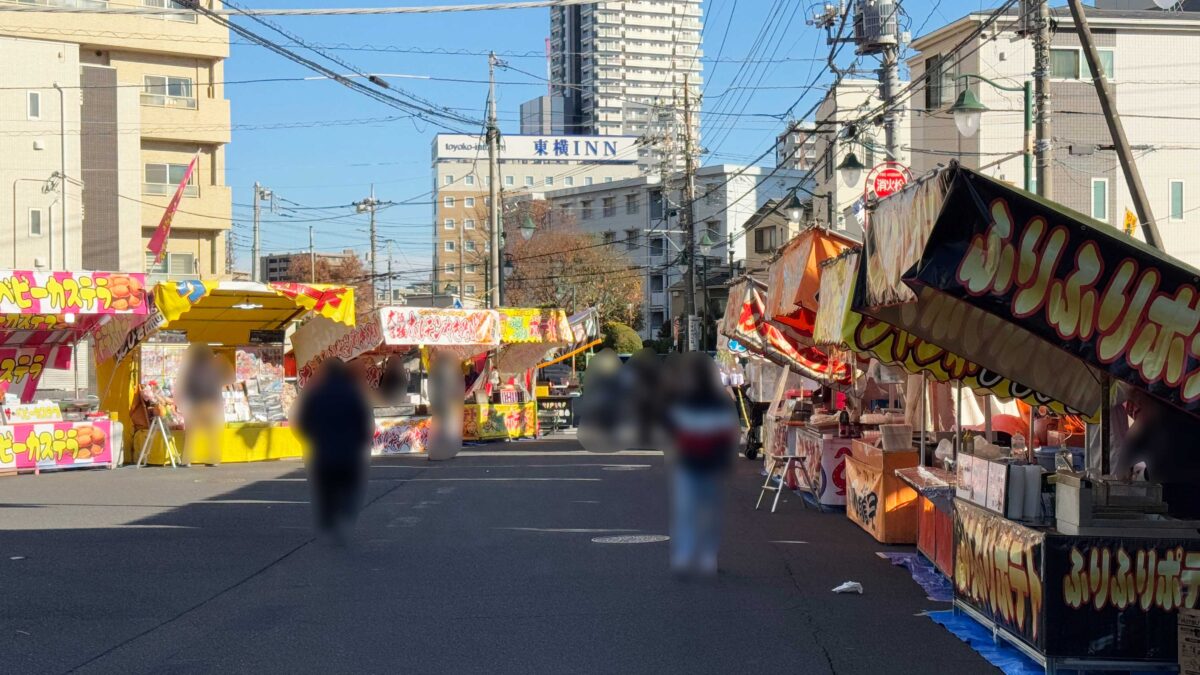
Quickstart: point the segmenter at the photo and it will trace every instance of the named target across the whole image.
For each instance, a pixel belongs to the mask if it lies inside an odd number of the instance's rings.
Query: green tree
[[[614,349],[618,354],[631,354],[641,349],[643,345],[640,336],[628,325],[618,322],[610,322],[604,325],[604,340],[603,347]]]

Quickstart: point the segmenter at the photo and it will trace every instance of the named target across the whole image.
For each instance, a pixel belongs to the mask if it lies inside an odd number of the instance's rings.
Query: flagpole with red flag
[[[200,154],[198,150],[190,162],[184,175],[176,190],[147,246],[147,250],[155,255],[154,261],[156,265],[161,262],[165,254],[165,248],[174,215],[178,209],[179,203],[190,180],[196,168]]]

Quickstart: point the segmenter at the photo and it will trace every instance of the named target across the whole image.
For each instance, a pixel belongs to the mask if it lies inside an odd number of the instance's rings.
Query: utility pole
[[[370,194],[368,198],[354,204],[358,213],[369,213],[369,236],[370,274],[372,282],[371,303],[372,310],[377,306],[375,286],[378,280],[377,258],[376,210],[380,203],[375,197],[373,183],[370,188]]]
[[[687,219],[683,228],[686,239],[686,254],[688,269],[685,290],[686,337],[684,352],[693,350],[695,312],[696,272],[694,218],[694,174],[695,170],[692,143],[691,100],[688,74],[685,73],[683,101],[684,109],[684,145],[685,175],[682,216]]]
[[[314,229],[311,224],[309,227],[309,251],[310,273],[310,283],[315,283],[316,281],[315,259],[314,236]]]
[[[254,184],[253,205],[252,261],[252,281],[262,282],[262,274],[260,256],[260,217],[261,213],[260,202],[273,198],[273,192],[268,188],[264,188],[257,180]]]
[[[1050,23],[1049,0],[1034,0],[1036,4],[1036,19],[1033,33],[1034,55],[1035,120],[1036,124],[1035,139],[1036,188],[1039,195],[1051,199],[1053,195],[1051,128],[1049,85],[1050,57]]]
[[[899,21],[896,21],[896,33],[894,41],[884,43],[881,48],[880,92],[885,108],[883,117],[885,136],[886,154],[889,161],[900,161],[897,136],[898,118],[899,114],[896,109],[895,98],[899,88],[898,66],[900,42],[899,29]],[[900,3],[896,2],[894,11],[898,14],[900,9]]]
[[[1084,54],[1093,75],[1093,80],[1102,109],[1138,216],[1146,243],[1161,250],[1163,243],[1135,161],[1121,119],[1114,103],[1110,85],[1099,59],[1099,55],[1082,6],[1079,0],[1069,0],[1069,5]]]
[[[393,290],[393,270],[392,263],[393,259],[392,254],[392,241],[390,238],[387,242],[387,305],[391,305],[394,301]]]
[[[486,128],[489,170],[489,224],[490,244],[489,267],[489,306],[497,309],[501,305],[500,284],[501,228],[499,196],[499,132],[496,117],[494,69],[500,62],[493,52],[489,52],[489,89]]]

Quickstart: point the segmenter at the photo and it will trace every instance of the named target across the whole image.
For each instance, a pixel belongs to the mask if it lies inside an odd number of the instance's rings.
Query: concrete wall
[[[0,69],[0,113],[6,121],[0,141],[0,219],[6,226],[0,228],[0,264],[18,269],[78,269],[81,265],[81,188],[68,180],[66,187],[66,255],[64,260],[63,207],[60,191],[44,192],[43,188],[53,173],[62,171],[62,148],[66,150],[66,174],[72,181],[81,181],[80,154],[80,101],[78,48],[72,44],[0,38],[0,61],[6,65]],[[42,234],[30,236],[30,209],[39,209],[42,215]],[[32,92],[40,97],[40,114],[36,120],[29,117],[28,98]],[[53,86],[56,82],[63,87],[61,95]]]

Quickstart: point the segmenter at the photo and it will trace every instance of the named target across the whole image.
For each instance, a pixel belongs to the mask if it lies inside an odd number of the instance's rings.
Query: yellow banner
[[[308,284],[285,282],[267,284],[276,293],[292,300],[299,306],[314,312],[328,319],[350,326],[355,326],[355,305],[354,290],[348,287],[322,284]]]
[[[213,291],[217,286],[218,282],[214,280],[189,280],[176,282],[165,282],[157,284],[154,289],[155,304],[168,324],[177,320],[197,303]]]
[[[501,343],[545,343],[572,342],[574,338],[565,312],[560,309],[515,308],[503,308],[499,310],[501,325]]]

